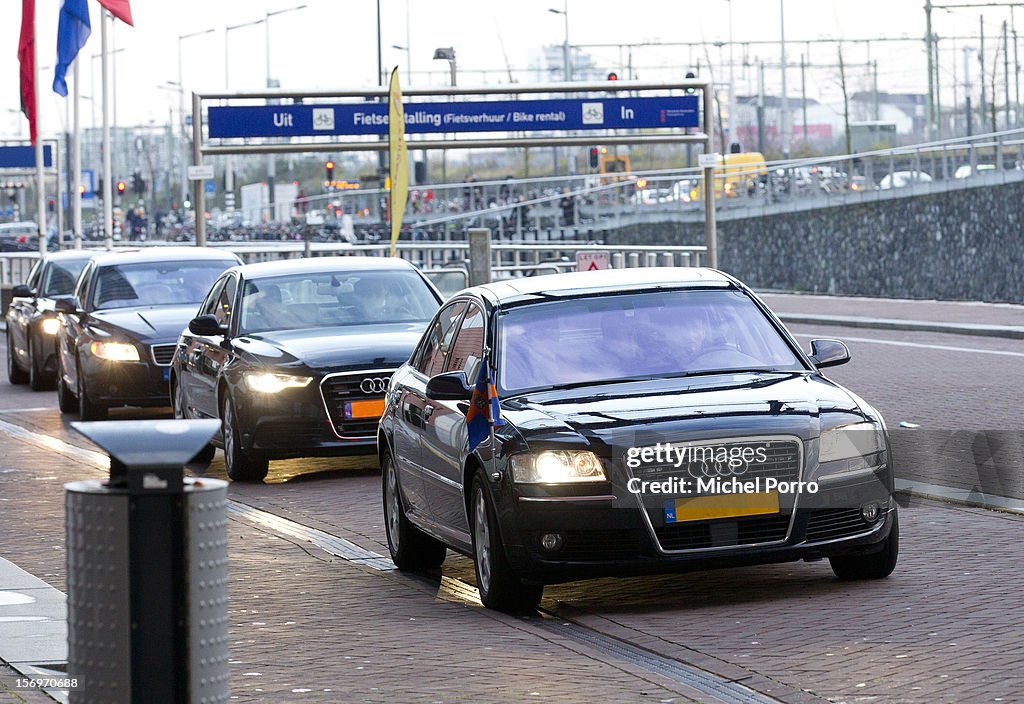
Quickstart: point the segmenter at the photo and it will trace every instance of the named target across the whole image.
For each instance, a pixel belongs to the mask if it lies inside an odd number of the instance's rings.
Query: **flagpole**
[[[110,106],[109,96],[110,92],[108,64],[108,28],[107,12],[101,9],[100,17],[101,27],[101,63],[102,85],[102,133],[103,155],[103,207],[105,246],[107,250],[113,250],[112,213],[112,185],[110,138]]]
[[[46,192],[43,143],[41,133],[41,121],[39,77],[38,44],[36,40],[36,22],[38,14],[35,3],[33,9],[33,74],[35,110],[36,138],[35,142],[36,190],[39,248],[41,257],[45,258],[47,252],[46,203]]]
[[[72,225],[74,233],[74,249],[81,249],[82,245],[81,179],[81,145],[80,122],[80,91],[79,74],[80,58],[76,56],[73,66],[73,117],[72,140],[72,191],[69,195],[71,199],[72,209]]]

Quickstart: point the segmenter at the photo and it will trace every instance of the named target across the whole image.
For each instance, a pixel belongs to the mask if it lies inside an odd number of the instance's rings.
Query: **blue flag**
[[[69,66],[75,59],[80,50],[85,44],[91,33],[91,27],[88,6],[88,0],[63,0],[59,19],[57,43],[57,58],[53,86],[53,90],[58,94],[66,97],[68,93],[66,74]]]
[[[485,361],[481,361],[479,374],[473,391],[467,416],[468,447],[471,452],[487,437],[492,427],[505,425],[500,413],[500,403],[495,386],[490,378],[489,369]]]

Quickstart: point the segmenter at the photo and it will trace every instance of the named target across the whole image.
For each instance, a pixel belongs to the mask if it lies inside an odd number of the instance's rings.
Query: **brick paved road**
[[[555,615],[754,686],[786,701],[960,702],[1024,700],[1024,617],[1014,585],[1022,578],[1019,539],[1024,518],[918,502],[902,511],[903,549],[896,575],[883,582],[853,585],[836,582],[824,562],[625,580],[601,580],[548,587],[544,607]],[[686,701],[699,696],[674,681],[540,629],[535,622],[488,613],[438,587],[438,574],[428,578],[370,571],[235,520],[230,523],[232,693],[241,701]],[[895,432],[901,474],[957,481],[979,450],[958,441],[936,450],[935,440],[952,432],[1004,431],[1007,443],[1018,442],[1022,422],[1014,400],[1022,364],[1012,357],[851,341],[855,362],[830,374],[879,406],[893,427],[901,418],[919,422],[922,428]],[[338,535],[377,552],[385,553],[377,474],[372,460],[298,460],[272,464],[271,484],[230,486],[230,497]],[[96,472],[0,434],[0,555],[65,590],[61,484]],[[56,414],[52,396],[0,384],[0,419],[86,446]],[[876,331],[796,328],[798,334],[1008,351],[1021,350],[1013,341]],[[472,582],[471,562],[455,555],[443,565],[443,576]],[[1010,443],[995,452],[1019,481],[1022,454]],[[993,470],[1012,492],[1019,488],[993,461]],[[218,457],[210,472],[222,477],[224,467]],[[9,671],[0,670],[0,682],[9,683]]]

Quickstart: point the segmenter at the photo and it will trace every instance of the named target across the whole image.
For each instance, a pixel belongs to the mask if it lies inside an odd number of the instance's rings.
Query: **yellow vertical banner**
[[[389,92],[389,145],[390,167],[390,200],[391,242],[390,255],[395,256],[397,243],[401,229],[404,212],[407,201],[409,176],[407,148],[404,135],[404,112],[397,66],[391,73]]]

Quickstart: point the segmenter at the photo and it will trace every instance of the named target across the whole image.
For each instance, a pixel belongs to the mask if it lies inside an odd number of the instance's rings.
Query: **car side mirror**
[[[458,371],[441,374],[433,377],[426,384],[426,396],[432,400],[448,400],[465,401],[471,398],[473,389],[469,385],[464,372]]]
[[[207,314],[199,316],[190,321],[188,327],[189,331],[196,335],[205,336],[223,336],[227,334],[227,327],[220,324],[214,315]]]
[[[29,286],[23,284],[14,286],[11,291],[12,298],[34,298],[36,294]]]
[[[810,358],[817,368],[822,368],[844,364],[850,361],[851,357],[847,346],[841,341],[830,339],[815,339],[810,342],[811,348],[811,353]]]
[[[78,299],[74,296],[67,296],[55,300],[55,312],[72,315],[81,312],[79,306]]]

